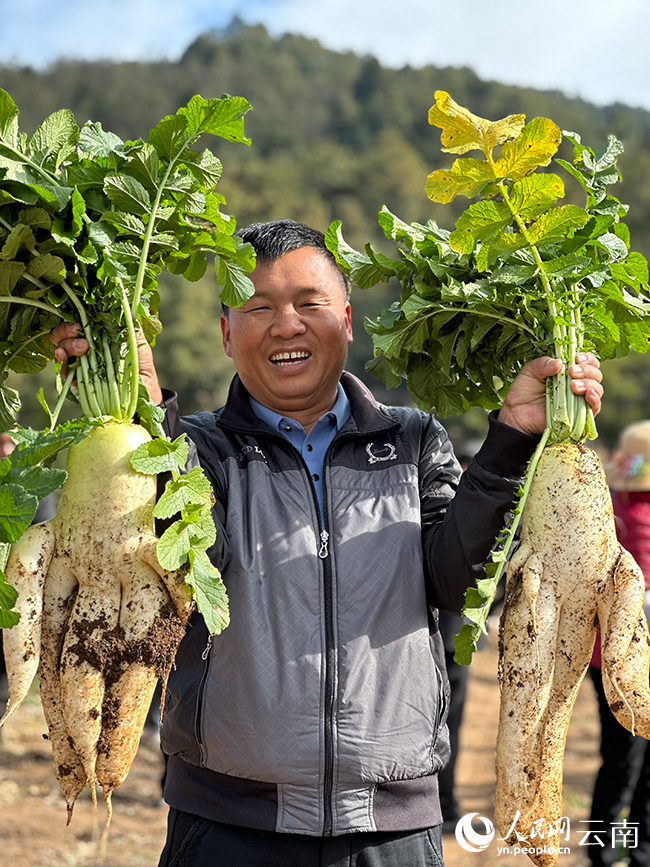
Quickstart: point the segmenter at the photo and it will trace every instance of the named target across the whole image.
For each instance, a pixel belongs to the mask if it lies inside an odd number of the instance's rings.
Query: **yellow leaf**
[[[478,149],[488,155],[496,145],[500,145],[519,135],[524,126],[525,115],[512,115],[495,122],[478,117],[459,105],[445,91],[435,91],[436,104],[429,110],[429,123],[442,129],[441,139],[443,146],[443,151],[461,154],[473,149]]]
[[[514,141],[505,143],[502,149],[501,155],[495,163],[495,170],[499,179],[508,178],[512,180],[516,180],[524,177],[540,166],[547,166],[556,152],[562,137],[561,131],[554,122],[546,118],[535,118],[525,127],[518,138]]]
[[[470,198],[482,192],[487,183],[494,181],[494,174],[490,164],[483,160],[466,158],[462,160],[456,160],[450,170],[437,170],[428,175],[425,189],[428,197],[432,200],[439,203],[449,203],[458,195],[464,195]]]

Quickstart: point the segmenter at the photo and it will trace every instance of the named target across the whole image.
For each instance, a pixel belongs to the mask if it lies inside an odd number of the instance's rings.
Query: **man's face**
[[[348,344],[352,341],[350,306],[345,297],[340,274],[322,253],[313,248],[305,247],[290,252],[273,262],[258,264],[251,275],[256,293],[242,307],[230,309],[228,317],[223,316],[221,322],[225,352],[233,361],[244,386],[257,401],[283,415],[306,415],[312,423],[334,404],[338,381],[346,360]]]

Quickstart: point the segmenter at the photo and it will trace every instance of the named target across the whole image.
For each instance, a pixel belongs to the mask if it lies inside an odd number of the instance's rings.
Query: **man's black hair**
[[[332,265],[340,275],[346,298],[349,293],[349,285],[347,277],[339,268],[334,256],[325,245],[324,233],[305,224],[286,219],[278,220],[251,224],[236,231],[236,235],[246,242],[250,243],[255,251],[257,263],[271,263],[293,250],[310,247],[321,253]]]

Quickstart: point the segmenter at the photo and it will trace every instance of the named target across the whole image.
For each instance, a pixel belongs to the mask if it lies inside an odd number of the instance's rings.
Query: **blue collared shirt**
[[[330,411],[322,415],[307,434],[301,424],[295,420],[276,413],[250,397],[251,406],[256,415],[288,439],[301,454],[307,466],[315,487],[321,514],[323,510],[323,466],[326,450],[334,437],[351,415],[350,403],[340,383],[339,382],[336,403]]]

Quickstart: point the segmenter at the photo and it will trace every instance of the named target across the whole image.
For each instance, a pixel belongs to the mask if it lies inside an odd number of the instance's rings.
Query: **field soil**
[[[55,777],[48,742],[43,739],[45,725],[36,693],[9,721],[0,735],[0,863],[17,867],[97,867],[101,862],[98,840],[106,822],[103,801],[94,810],[86,789],[78,802],[70,825],[66,827],[66,807]],[[160,779],[163,766],[155,732],[145,734],[127,781],[113,794],[113,815],[102,867],[143,867],[156,864],[164,841],[167,809],[161,802]],[[493,635],[472,663],[457,766],[457,789],[462,811],[493,820],[494,754],[498,719],[497,654]],[[559,855],[559,867],[587,867],[586,847],[579,845],[587,826],[580,823],[588,818],[591,788],[599,764],[597,708],[592,685],[587,677],[582,686],[571,721],[565,757],[564,814],[570,821],[569,853]],[[499,853],[496,837],[482,853],[463,850],[453,834],[444,836],[445,867],[516,867],[532,864],[526,855]]]

